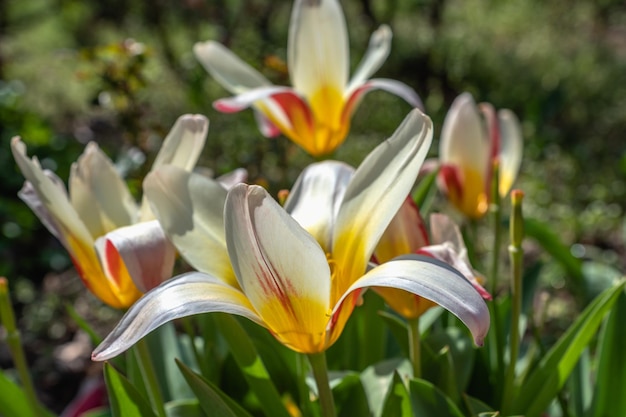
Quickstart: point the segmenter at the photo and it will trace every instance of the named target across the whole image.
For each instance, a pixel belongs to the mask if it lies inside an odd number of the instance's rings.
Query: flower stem
[[[147,393],[152,407],[159,417],[165,417],[166,415],[164,408],[163,399],[158,382],[147,343],[143,338],[135,346],[134,351],[141,374],[146,384]]]
[[[308,354],[309,361],[311,365],[314,377],[317,385],[322,417],[335,417],[336,415],[334,401],[329,383],[325,352]]]
[[[25,394],[33,416],[43,416],[42,410],[35,391],[29,371],[21,341],[21,335],[16,325],[14,313],[8,289],[8,282],[6,278],[0,276],[0,319],[6,330],[7,338],[7,342]]]
[[[413,368],[413,378],[421,378],[421,345],[419,325],[419,317],[408,320],[409,351],[410,358]]]
[[[493,165],[490,199],[490,208],[491,222],[493,230],[493,241],[491,257],[491,262],[488,279],[489,290],[494,300],[488,304],[493,325],[493,332],[490,339],[495,346],[495,361],[492,361],[492,365],[495,365],[499,381],[504,375],[504,352],[505,344],[503,336],[497,299],[498,282],[501,241],[501,223],[502,219],[501,208],[501,199],[499,191],[499,164],[496,160]]]
[[[523,193],[519,190],[512,191],[512,202],[510,228],[510,239],[509,252],[511,263],[511,321],[509,347],[509,365],[505,377],[503,400],[503,408],[508,409],[509,404],[513,397],[516,364],[519,352],[520,337],[519,332],[519,320],[521,315],[522,293],[522,271],[523,249],[521,245],[523,238],[523,226],[522,207]]]

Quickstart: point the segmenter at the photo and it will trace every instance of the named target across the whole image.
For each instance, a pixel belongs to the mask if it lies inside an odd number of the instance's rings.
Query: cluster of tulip
[[[268,330],[278,342],[295,352],[307,355],[316,382],[311,391],[320,412],[280,399],[287,416],[313,415],[334,416],[337,409],[329,384],[324,353],[339,340],[351,316],[367,303],[366,292],[376,293],[408,329],[410,368],[408,379],[419,380],[422,376],[419,320],[434,307],[441,306],[467,326],[476,345],[482,347],[493,319],[488,305],[493,296],[483,288],[487,278],[474,269],[458,225],[446,214],[432,213],[425,222],[411,194],[418,182],[429,174],[435,177],[437,186],[459,216],[474,222],[487,214],[496,199],[507,197],[518,174],[522,157],[522,136],[518,119],[508,110],[495,111],[489,103],[476,104],[470,93],[461,94],[453,103],[441,128],[438,160],[426,160],[433,137],[433,126],[413,88],[395,80],[370,78],[390,54],[392,30],[384,25],[372,34],[367,52],[349,81],[348,39],[345,18],[337,0],[296,0],[292,10],[288,48],[288,66],[292,87],[276,86],[215,40],[194,45],[194,54],[215,80],[234,95],[214,102],[217,111],[229,113],[252,108],[261,133],[269,137],[284,135],[319,161],[304,168],[291,190],[276,201],[262,186],[246,184],[247,174],[241,169],[215,179],[194,170],[208,133],[209,121],[202,115],[181,115],[166,137],[149,174],[144,178],[142,202],[137,204],[113,164],[94,142],[89,144],[71,170],[67,192],[61,180],[28,155],[20,137],[12,140],[13,157],[27,181],[19,195],[55,237],[65,246],[84,285],[103,302],[126,313],[114,329],[96,348],[91,358],[96,361],[112,360],[167,322],[202,313],[220,312],[244,317]],[[373,150],[356,169],[343,162],[325,158],[344,142],[350,130],[350,118],[366,93],[377,88],[399,96],[413,108],[393,134]],[[249,415],[224,397],[219,387],[212,387],[214,406],[224,407],[221,415]],[[178,255],[194,270],[172,278]],[[158,395],[149,395],[151,413],[166,415]],[[439,412],[456,415],[457,405],[447,399]],[[515,404],[505,383],[502,404]],[[411,406],[420,410],[420,393]],[[477,408],[460,406],[472,415]]]

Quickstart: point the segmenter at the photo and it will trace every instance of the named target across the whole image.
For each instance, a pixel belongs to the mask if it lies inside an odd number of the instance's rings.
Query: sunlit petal
[[[154,220],[116,229],[99,239],[105,241],[101,244],[104,250],[100,255],[105,270],[109,269],[108,265],[121,259],[125,265],[127,270],[135,285],[140,291],[145,293],[171,277],[174,265],[176,250],[165,234],[158,221]],[[100,246],[96,241],[96,247]]]
[[[138,209],[134,199],[111,161],[100,149],[96,143],[91,142],[86,147],[84,152],[72,166],[69,181],[69,191],[71,202],[82,220],[88,228],[92,236],[98,237],[116,228],[134,223],[138,215]]]
[[[219,183],[200,174],[190,173],[174,166],[162,166],[148,175],[144,181],[144,192],[156,216],[167,235],[187,262],[196,269],[219,277],[232,286],[238,286],[227,252],[223,221],[224,205],[227,192]]]
[[[322,91],[329,90],[343,92],[347,82],[349,66],[349,48],[346,24],[342,9],[337,0],[296,0],[292,10],[289,30],[288,49],[288,64],[291,80],[294,88],[310,99]]]
[[[463,93],[454,100],[445,118],[442,129],[439,152],[442,163],[470,167],[482,173],[488,165],[489,145],[477,106],[470,93]]]
[[[424,222],[419,212],[418,208],[410,197],[407,197],[398,212],[394,217],[381,237],[378,243],[374,254],[378,263],[383,263],[397,256],[405,254],[413,253],[422,247],[429,244],[428,237]]]
[[[242,60],[228,49],[219,43],[214,41],[195,43],[193,50],[196,57],[203,66],[211,75],[216,81],[233,94],[239,94],[251,89],[271,85],[271,83],[260,73]]]
[[[353,89],[357,88],[370,78],[382,65],[388,57],[391,48],[392,32],[388,25],[381,25],[370,37],[368,48],[363,58],[354,73],[346,90],[346,95],[350,95]]]
[[[214,312],[224,312],[242,316],[263,325],[244,295],[240,291],[229,286],[219,279],[207,274],[196,272],[175,277],[146,294],[135,303],[124,316],[115,328],[93,352],[92,359],[98,361],[106,360],[116,356],[125,351],[150,332],[168,321],[196,314]]]
[[[239,183],[246,182],[248,177],[248,171],[244,168],[238,168],[221,176],[215,179],[219,184],[227,190]]]
[[[325,330],[328,322],[330,309],[330,270],[325,254],[316,241],[261,187],[239,184],[229,191],[225,209],[225,225],[228,247],[231,260],[242,289],[270,331],[284,344],[295,350],[303,352],[316,352],[321,350],[325,342]]]
[[[207,136],[209,125],[209,121],[205,116],[197,114],[193,115],[187,114],[178,118],[174,125],[164,140],[160,149],[151,168],[153,170],[162,165],[173,165],[181,168],[187,171],[191,171],[194,167],[203,149]]]
[[[498,115],[500,130],[501,146],[499,155],[500,165],[500,193],[503,197],[509,192],[518,174],[521,163],[523,151],[523,140],[520,123],[514,113],[509,110],[499,110]]]
[[[334,161],[324,161],[310,165],[302,171],[291,191],[284,207],[287,212],[291,214],[293,218],[317,240],[326,252],[330,252],[331,238],[335,220],[347,186],[355,170],[350,166],[342,162]]]
[[[407,255],[378,266],[359,279],[349,288],[335,308],[333,313],[336,314],[341,307],[341,303],[352,291],[369,287],[384,287],[401,289],[432,301],[440,305],[455,315],[468,327],[472,334],[476,345],[481,346],[489,328],[490,318],[487,306],[476,290],[460,273],[441,261],[416,255]]]
[[[342,271],[342,277],[345,281],[340,283],[338,287],[341,294],[358,277],[362,275],[378,241],[411,190],[430,146],[432,139],[432,121],[425,115],[415,108],[405,119],[390,139],[382,143],[369,154],[358,168],[347,189],[338,215],[334,234],[332,251],[334,259]]]

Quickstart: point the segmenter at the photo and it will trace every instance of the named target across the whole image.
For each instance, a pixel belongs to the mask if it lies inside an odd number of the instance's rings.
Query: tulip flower
[[[518,119],[511,111],[506,109],[496,112],[490,104],[483,103],[477,107],[470,93],[464,93],[455,99],[444,121],[440,140],[439,157],[441,166],[438,177],[438,184],[449,200],[458,210],[471,219],[480,218],[486,213],[490,202],[490,192],[494,163],[499,163],[499,193],[503,198],[509,192],[518,173],[521,162],[523,148],[521,130]]]
[[[109,158],[93,142],[88,144],[76,163],[72,165],[69,181],[69,195],[60,179],[51,171],[42,169],[36,156],[29,160],[26,154],[26,147],[19,137],[14,137],[11,143],[14,159],[27,181],[18,195],[33,211],[47,228],[64,246],[85,286],[98,298],[112,307],[122,309],[128,308],[145,292],[171,276],[175,258],[175,248],[168,240],[145,199],[141,205],[137,204]],[[188,171],[193,168],[203,147],[208,129],[208,119],[199,115],[186,115],[179,118],[166,138],[154,162],[152,169],[168,164],[176,166]]]
[[[363,291],[372,286],[392,287],[415,293],[439,303],[457,315],[472,331],[476,343],[481,344],[489,325],[489,315],[483,300],[474,289],[456,270],[434,259],[416,256],[392,260],[368,271],[368,263],[377,242],[413,185],[432,140],[432,122],[418,110],[414,110],[391,137],[372,152],[352,175],[352,167],[333,161],[313,165],[300,176],[283,209],[262,187],[238,184],[226,194],[222,208],[211,190],[198,187],[211,181],[166,166],[146,178],[147,194],[157,216],[184,256],[195,261],[199,271],[173,278],[148,293],[132,306],[114,330],[93,353],[93,360],[104,360],[118,355],[155,328],[172,319],[200,313],[219,311],[243,316],[265,327],[282,343],[295,351],[310,354],[322,353],[336,341]],[[195,247],[188,242],[199,243],[204,240],[205,246]],[[347,175],[351,176],[347,186],[341,186]],[[205,261],[198,256],[203,250]]]
[[[208,72],[225,88],[236,96],[215,101],[214,106],[218,111],[229,113],[238,112],[249,107],[253,108],[261,132],[268,137],[275,137],[281,132],[311,155],[322,156],[331,153],[342,144],[349,130],[351,117],[364,95],[374,89],[381,89],[392,93],[404,99],[413,107],[422,107],[419,97],[412,88],[398,81],[387,79],[369,79],[383,64],[390,51],[392,34],[388,26],[382,25],[371,37],[367,53],[349,82],[349,48],[345,17],[338,0],[324,0],[318,1],[296,0],[291,15],[288,44],[288,70],[293,87],[275,86],[260,73],[243,61],[222,45],[214,41],[198,43],[193,47],[195,55]]]
[[[448,216],[438,213],[430,214],[430,225],[431,233],[429,238],[426,227],[417,207],[411,199],[407,198],[379,241],[374,253],[375,263],[383,263],[403,254],[414,253],[435,258],[452,266],[462,274],[467,281],[471,283],[479,294],[486,300],[491,300],[491,295],[480,285],[485,279],[472,268],[462,236],[458,227]],[[400,315],[409,320],[418,318],[427,310],[437,304],[432,301],[410,293],[390,288],[378,288],[377,293],[383,297],[387,304]]]

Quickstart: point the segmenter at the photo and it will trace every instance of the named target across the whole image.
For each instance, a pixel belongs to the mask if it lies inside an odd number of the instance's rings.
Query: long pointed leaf
[[[104,369],[104,374],[108,392],[112,414],[113,417],[139,416],[146,417],[156,417],[155,413],[144,397],[142,397],[129,380],[118,372],[109,364],[105,362]]]
[[[461,412],[448,397],[447,397],[431,383],[421,379],[415,379],[410,381],[409,386],[414,416],[421,416],[454,417],[464,417]]]
[[[540,416],[563,386],[583,351],[595,334],[604,316],[611,308],[619,295],[623,290],[626,282],[622,282],[605,291],[593,301],[539,363],[535,370],[526,381],[522,382],[512,408],[514,413],[524,414],[528,417]]]
[[[626,415],[626,396],[624,392],[626,385],[626,333],[623,321],[626,317],[626,293],[622,292],[615,304],[604,327],[598,356],[599,360],[595,393],[593,403],[593,417],[607,417],[613,415]]]
[[[202,408],[207,415],[218,417],[251,417],[251,415],[223,392],[216,386],[204,378],[195,373],[181,362],[177,360],[176,362],[186,380],[198,399]]]

